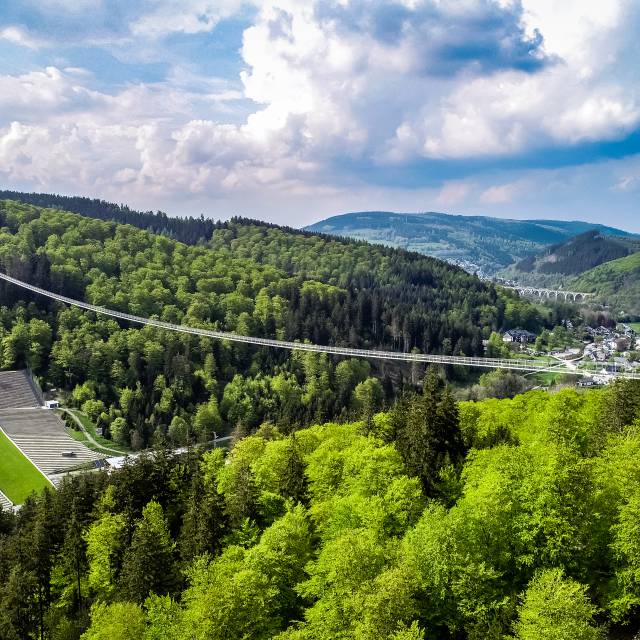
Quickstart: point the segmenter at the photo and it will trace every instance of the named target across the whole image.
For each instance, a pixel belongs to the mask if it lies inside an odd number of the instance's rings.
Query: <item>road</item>
[[[113,454],[117,454],[118,456],[122,456],[123,452],[118,450],[109,448],[98,443],[91,434],[84,426],[82,422],[72,410],[64,407],[60,407],[60,412],[69,414],[79,427],[89,442],[98,449],[100,450],[99,453],[104,453],[108,455]]]

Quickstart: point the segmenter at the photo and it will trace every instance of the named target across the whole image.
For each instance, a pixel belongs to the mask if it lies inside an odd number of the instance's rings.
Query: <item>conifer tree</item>
[[[39,621],[37,605],[37,579],[34,573],[28,570],[17,562],[12,568],[4,584],[0,585],[0,637],[4,640],[21,640],[32,637],[31,632],[35,630]]]
[[[640,381],[631,379],[618,379],[608,388],[603,410],[601,420],[606,431],[621,432],[626,426],[630,426],[636,418],[640,417]]]
[[[179,543],[180,555],[183,561],[188,562],[197,556],[206,553],[215,553],[221,547],[222,539],[227,528],[227,518],[224,512],[224,499],[218,492],[216,486],[205,486],[202,474],[198,471],[194,475],[180,534]]]
[[[422,396],[412,396],[406,404],[406,419],[399,424],[397,445],[409,472],[421,480],[425,494],[431,496],[436,495],[440,469],[450,464],[457,465],[464,457],[465,449],[459,425],[459,418],[456,404],[449,390],[442,390],[442,382],[432,367],[425,377]],[[402,417],[396,413],[396,421]]]
[[[305,465],[294,432],[289,439],[290,441],[287,451],[286,464],[282,478],[280,480],[279,492],[284,497],[289,498],[295,503],[299,503],[306,504],[308,497],[308,484],[305,472]]]
[[[77,510],[74,506],[66,533],[62,553],[62,565],[69,582],[74,584],[77,611],[81,611],[83,607],[82,578],[87,566],[85,546],[85,542],[83,539],[81,526],[78,520]]]
[[[136,525],[131,544],[124,557],[121,581],[123,592],[127,599],[142,604],[150,593],[162,595],[171,593],[176,587],[178,581],[174,558],[175,545],[171,538],[162,507],[156,501],[151,501],[145,507],[141,518]]]

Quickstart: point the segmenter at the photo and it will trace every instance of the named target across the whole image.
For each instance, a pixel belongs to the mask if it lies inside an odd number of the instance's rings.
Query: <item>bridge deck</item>
[[[555,299],[562,298],[566,301],[570,301],[577,302],[579,297],[583,301],[595,295],[593,293],[569,291],[557,289],[541,288],[523,285],[498,285],[506,289],[518,291],[519,294],[524,295],[530,295],[538,297],[554,298]]]

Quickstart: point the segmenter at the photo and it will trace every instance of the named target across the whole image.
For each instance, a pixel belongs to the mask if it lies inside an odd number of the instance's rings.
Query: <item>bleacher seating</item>
[[[33,383],[27,371],[0,371],[0,410],[18,408],[33,408],[42,406],[40,400],[36,394]]]
[[[3,511],[11,511],[13,507],[13,506],[10,500],[1,492],[0,493],[0,507],[1,505]]]
[[[16,408],[0,410],[0,425],[7,435],[42,472],[49,475],[73,468],[85,462],[92,462],[102,457],[70,437],[65,430],[63,423],[57,414],[50,410],[39,408],[29,409]],[[62,456],[63,452],[73,452],[72,456]]]

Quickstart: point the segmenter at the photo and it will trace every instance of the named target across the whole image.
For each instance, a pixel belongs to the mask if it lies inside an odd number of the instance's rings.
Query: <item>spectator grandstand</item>
[[[0,410],[0,426],[6,434],[15,444],[44,474],[49,476],[72,469],[83,463],[92,462],[102,457],[70,437],[64,429],[64,425],[60,418],[52,411],[41,408],[28,409],[22,408]]]
[[[42,403],[39,390],[28,371],[23,370],[21,371],[0,371],[0,410],[22,408],[36,408],[42,406]]]
[[[7,511],[12,510],[13,506],[12,502],[0,491],[0,507],[1,505],[3,511]]]
[[[60,417],[53,411],[45,409],[40,387],[32,377],[29,371],[0,371],[0,427],[8,437],[36,467],[54,483],[60,479],[60,474],[75,468],[85,463],[96,462],[104,457],[89,449],[69,436]],[[5,509],[12,506],[6,496],[0,492],[0,504]]]

